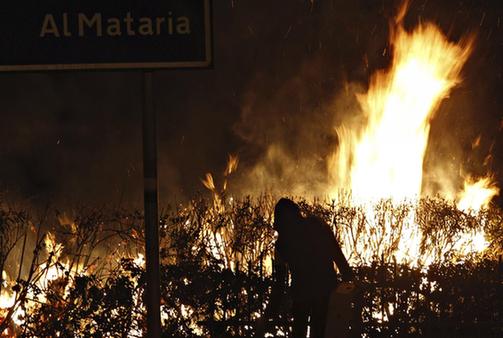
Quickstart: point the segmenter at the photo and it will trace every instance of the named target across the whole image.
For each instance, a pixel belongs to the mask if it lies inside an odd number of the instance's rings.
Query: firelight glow
[[[430,130],[430,121],[442,100],[447,97],[454,86],[460,82],[459,74],[472,49],[472,41],[468,39],[458,44],[449,42],[439,29],[431,23],[422,24],[410,33],[403,28],[402,22],[405,11],[404,6],[392,28],[391,38],[393,49],[391,69],[377,72],[371,79],[368,93],[359,96],[358,100],[367,120],[366,125],[361,129],[340,127],[337,131],[340,142],[338,150],[330,163],[331,171],[336,175],[333,195],[340,189],[351,190],[355,202],[364,202],[384,198],[391,198],[395,203],[407,199],[417,199],[421,194],[423,171],[423,163]]]
[[[459,192],[457,205],[458,209],[465,211],[473,211],[478,212],[482,208],[487,207],[493,197],[497,196],[500,190],[495,184],[491,175],[477,180],[470,178],[465,179],[463,191]]]
[[[373,206],[378,200],[389,199],[395,206],[405,201],[414,203],[422,196],[423,174],[423,165],[430,132],[430,123],[441,103],[461,80],[460,73],[473,48],[473,37],[464,38],[458,43],[450,42],[433,23],[422,23],[409,32],[404,29],[403,20],[408,6],[405,2],[390,28],[390,43],[392,47],[392,56],[390,69],[378,71],[371,77],[368,92],[356,96],[365,119],[363,125],[340,126],[336,129],[339,139],[338,148],[328,162],[332,182],[329,197],[337,201],[341,191],[351,191],[350,204],[363,205],[371,234],[375,217]],[[465,179],[463,191],[452,193],[452,182],[447,182],[440,189],[441,196],[448,199],[454,199],[459,210],[477,212],[486,207],[499,192],[490,175],[479,180]],[[432,258],[419,262],[419,250],[422,234],[414,220],[415,211],[411,209],[394,256],[397,260],[415,265],[432,263]],[[483,251],[487,246],[482,229],[474,233],[462,234],[457,252],[461,255]],[[366,253],[367,244],[362,240],[354,250]],[[386,233],[393,233],[393,221],[389,219],[386,223]],[[441,177],[453,177],[452,173],[442,173]]]

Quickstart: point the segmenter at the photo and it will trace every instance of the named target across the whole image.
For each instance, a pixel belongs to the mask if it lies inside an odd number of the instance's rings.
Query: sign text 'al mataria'
[[[210,67],[212,62],[211,37],[211,0],[194,0],[104,1],[93,0],[83,1],[47,0],[45,1],[29,1],[25,4],[7,5],[0,9],[0,28],[2,32],[0,36],[0,71],[25,71],[87,69],[115,69],[138,68],[148,69],[163,68]]]

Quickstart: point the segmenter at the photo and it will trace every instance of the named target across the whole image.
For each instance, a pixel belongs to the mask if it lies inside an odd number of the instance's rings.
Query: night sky
[[[389,64],[388,22],[395,12],[397,2],[377,0],[334,1],[276,0],[214,0],[214,68],[207,70],[182,70],[156,71],[154,79],[156,107],[159,115],[159,156],[161,204],[186,200],[205,190],[200,181],[206,172],[213,172],[218,182],[230,152],[240,156],[240,168],[229,184],[236,195],[269,190],[288,192],[288,187],[299,184],[305,190],[320,184],[326,155],[338,145],[332,126],[345,115],[345,104],[336,100],[347,88],[365,88],[371,73]],[[0,100],[2,107],[0,125],[0,195],[11,201],[21,200],[36,205],[52,204],[63,207],[76,204],[138,206],[142,200],[141,127],[141,71],[117,72],[70,72],[26,74],[0,74]],[[421,20],[435,22],[454,41],[467,34],[476,34],[475,48],[462,74],[464,81],[444,102],[433,121],[425,168],[442,157],[451,158],[476,174],[483,174],[487,168],[480,164],[492,148],[493,160],[488,166],[497,176],[501,187],[503,182],[501,121],[503,116],[503,3],[498,0],[475,1],[439,1],[415,0],[405,20],[408,28]],[[471,143],[478,135],[482,135],[480,148],[471,152]],[[266,184],[254,177],[259,171],[268,177]],[[282,155],[272,160],[272,147]]]

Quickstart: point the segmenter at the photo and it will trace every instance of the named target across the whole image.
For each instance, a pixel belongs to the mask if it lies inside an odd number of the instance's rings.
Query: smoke
[[[229,152],[240,156],[240,166],[228,183],[235,194],[274,192],[307,196],[324,195],[333,172],[327,169],[326,160],[338,146],[336,127],[358,125],[362,117],[355,102],[354,93],[365,91],[370,74],[389,65],[388,22],[395,9],[393,1],[288,1],[259,2],[252,0],[214,2],[214,33],[215,67],[210,70],[157,72],[154,80],[156,103],[159,115],[159,164],[161,204],[188,199],[204,189],[200,181],[206,172],[223,172]],[[69,204],[105,204],[141,206],[142,194],[141,115],[141,73],[115,72],[109,73],[8,74],[0,78],[0,101],[2,105],[2,119],[0,125],[0,194],[19,197],[44,206],[49,202],[62,208]],[[464,72],[465,82],[443,104],[433,121],[424,172],[435,183],[432,170],[448,157],[449,172],[457,172],[462,166],[469,173],[483,174],[489,167],[494,171],[501,167],[502,138],[500,129],[502,99],[503,50],[500,43],[503,36],[502,10],[498,0],[481,4],[455,1],[413,1],[406,21],[406,27],[420,20],[434,20],[455,40],[467,32],[477,29],[477,46]],[[491,146],[494,159],[486,167],[482,166]],[[477,135],[482,135],[480,146],[473,151],[470,146]]]
[[[345,180],[334,169],[326,167],[338,146],[338,137],[344,130],[360,128],[366,121],[356,100],[356,94],[365,93],[371,73],[388,66],[391,47],[387,45],[387,21],[393,11],[363,23],[349,13],[344,19],[329,5],[319,5],[325,10],[317,13],[318,26],[323,28],[313,39],[318,42],[319,48],[308,54],[296,65],[294,74],[259,73],[250,84],[243,101],[240,119],[234,129],[245,144],[240,154],[243,158],[240,175],[233,184],[236,192],[243,194],[259,194],[264,192],[309,197],[326,197],[332,183]],[[488,125],[488,121],[500,121],[496,116],[498,109],[488,95],[492,86],[502,87],[490,72],[491,67],[480,61],[480,54],[492,53],[485,42],[478,43],[463,72],[463,83],[455,88],[449,97],[444,99],[439,110],[433,119],[423,171],[423,195],[441,195],[455,200],[455,193],[461,190],[464,180],[470,176],[485,176],[501,164],[490,155],[497,146],[498,130]],[[449,14],[449,8],[458,6],[450,3],[431,17],[453,41],[478,31],[474,25],[463,25]],[[431,14],[440,7],[424,4],[413,4],[405,20],[407,27],[414,27],[418,22],[429,19],[421,15]],[[364,12],[364,8],[354,4],[352,10]],[[471,146],[480,134],[482,139],[476,147]],[[485,122],[479,121],[476,116],[482,112]],[[337,25],[337,17],[347,25]],[[341,41],[346,46],[336,51],[334,46],[341,47]],[[345,57],[344,53],[352,53],[351,59]],[[474,8],[464,8],[466,12]]]
[[[253,88],[245,97],[241,117],[234,127],[235,132],[245,141],[246,147],[244,154],[245,158],[253,158],[255,162],[244,176],[240,183],[241,192],[254,194],[267,191],[272,192],[308,196],[319,193],[326,178],[324,174],[324,160],[328,150],[334,143],[331,127],[326,121],[329,115],[322,107],[320,95],[319,80],[316,75],[320,64],[316,61],[296,67],[297,72],[290,80],[271,82],[267,77],[258,76],[251,86]]]

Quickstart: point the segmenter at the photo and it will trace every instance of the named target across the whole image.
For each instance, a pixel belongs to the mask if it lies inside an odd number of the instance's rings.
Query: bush
[[[449,337],[471,336],[498,337],[502,334],[503,313],[502,264],[496,259],[503,251],[502,212],[496,207],[476,214],[462,213],[449,202],[433,199],[422,199],[418,205],[409,202],[395,207],[390,201],[382,201],[370,207],[356,207],[333,203],[299,201],[304,213],[317,215],[331,225],[353,263],[362,291],[358,302],[362,312],[364,337],[436,336]],[[5,271],[15,261],[23,263],[8,271],[11,278],[2,277],[2,297],[12,301],[2,311],[1,333],[30,337],[55,336],[127,337],[142,336],[145,329],[145,310],[143,306],[144,272],[142,259],[142,217],[140,213],[81,209],[75,218],[65,217],[59,212],[49,212],[36,220],[26,213],[4,208],[0,210],[1,262]],[[239,201],[196,199],[186,206],[170,210],[160,218],[162,321],[164,335],[168,337],[250,337],[253,333],[253,324],[267,304],[275,277],[273,267],[274,232],[272,228],[274,200],[267,195],[257,199],[246,198]],[[483,229],[490,245],[484,253],[467,254],[458,244]],[[281,313],[272,331],[278,336],[287,331],[291,320],[289,312],[290,296],[287,288]],[[418,235],[416,257],[400,255],[404,247],[403,237],[409,238],[412,230]]]

